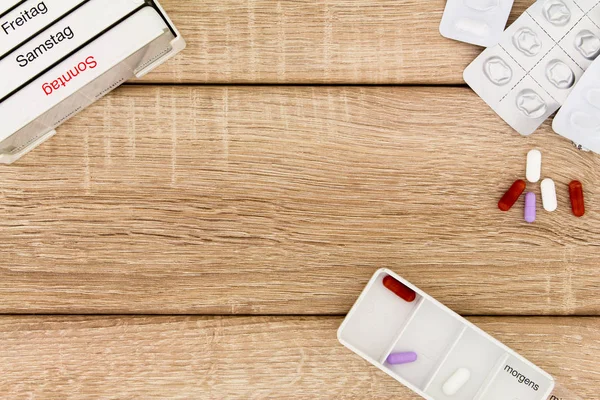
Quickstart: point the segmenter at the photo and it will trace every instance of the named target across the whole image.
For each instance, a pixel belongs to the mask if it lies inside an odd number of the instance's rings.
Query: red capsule
[[[383,282],[384,286],[391,291],[401,298],[408,302],[414,301],[416,297],[415,291],[406,286],[394,278],[388,275],[389,276],[384,277]]]
[[[573,214],[577,217],[582,217],[585,213],[583,187],[580,181],[574,180],[569,185],[569,192],[572,208]]]
[[[516,202],[524,191],[526,187],[526,182],[523,180],[516,180],[507,192],[503,196],[500,200],[498,204],[499,209],[503,211],[508,211]]]

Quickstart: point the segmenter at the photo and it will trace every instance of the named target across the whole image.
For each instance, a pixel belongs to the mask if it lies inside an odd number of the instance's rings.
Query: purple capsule
[[[536,195],[532,192],[528,192],[525,197],[525,201],[524,216],[525,221],[529,223],[533,223],[536,219]]]
[[[387,363],[393,365],[411,363],[416,361],[417,359],[417,354],[414,352],[400,352],[398,353],[394,353],[390,354],[387,358]]]

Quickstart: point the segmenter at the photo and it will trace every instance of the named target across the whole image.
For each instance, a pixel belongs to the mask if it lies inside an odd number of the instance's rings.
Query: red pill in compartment
[[[413,302],[416,297],[415,291],[411,289],[394,278],[388,275],[388,276],[384,277],[383,281],[383,285],[398,296],[408,302]]]
[[[574,179],[569,185],[569,192],[572,209],[573,214],[577,217],[581,217],[585,214],[585,210],[583,188],[582,183]]]
[[[523,180],[516,180],[513,184],[500,200],[498,204],[499,209],[503,211],[508,211],[516,202],[524,191],[526,187],[526,182]]]

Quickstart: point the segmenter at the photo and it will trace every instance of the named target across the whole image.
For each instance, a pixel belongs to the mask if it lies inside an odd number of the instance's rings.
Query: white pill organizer
[[[440,25],[440,32],[442,36],[452,39],[485,47],[496,45],[499,41],[506,25],[514,0],[448,0],[445,9]]]
[[[345,346],[418,394],[428,400],[547,400],[555,387],[555,380],[547,373],[411,284],[387,269],[381,269],[376,272],[361,294],[338,330],[338,339]],[[389,364],[395,354],[416,353],[416,361],[399,364]],[[395,287],[407,293],[413,293],[411,297],[398,295]]]
[[[483,51],[464,71],[465,82],[497,113],[514,129],[522,135],[530,135],[552,114],[563,104],[575,85],[592,62],[600,53],[600,2],[596,0],[538,0],[519,17],[504,33],[498,44]]]
[[[185,48],[185,43],[158,3],[150,0],[87,0],[23,43],[0,61],[0,71],[9,72],[16,78],[11,82],[2,81],[0,88],[0,119],[3,123],[0,127],[0,163],[10,164],[55,134],[55,128],[129,79],[142,76]],[[57,31],[72,38],[59,41]],[[21,54],[27,59],[29,63],[24,63]],[[45,40],[52,40],[52,46]]]
[[[54,21],[85,3],[85,0],[27,0],[29,1],[20,2],[15,6],[4,12],[0,18],[0,57],[17,47],[24,41],[53,23]]]
[[[1,16],[6,13],[13,8],[24,2],[23,0],[3,0],[0,4],[0,16]]]
[[[553,130],[562,136],[571,140],[587,149],[600,154],[600,59],[596,59],[588,69],[573,90],[567,100],[554,118],[553,125]]]
[[[28,41],[23,45],[5,56],[0,62],[0,76],[12,77],[0,82],[0,101],[19,87],[25,84],[34,77],[62,59],[65,55],[90,42],[98,35],[111,26],[139,8],[139,0],[91,0],[70,14]]]

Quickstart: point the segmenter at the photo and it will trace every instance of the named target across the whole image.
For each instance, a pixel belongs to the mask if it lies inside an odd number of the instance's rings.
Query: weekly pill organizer
[[[68,13],[86,2],[85,0],[28,0],[30,1],[20,2],[0,17],[0,56],[4,55],[10,51],[16,48],[24,41],[50,25],[57,19]]]
[[[600,0],[539,0],[526,10],[504,33],[498,45],[484,50],[464,71],[465,82],[505,120],[510,126],[523,135],[530,135],[552,114],[563,104],[573,87],[600,52]]]
[[[32,38],[27,43],[7,54],[0,62],[0,76],[8,76],[12,78],[0,81],[0,102],[12,92],[25,85],[34,77],[58,61],[66,54],[77,49],[123,18],[136,10],[139,6],[139,1],[133,0],[92,0]]]
[[[11,51],[0,62],[0,71],[11,71],[17,79],[0,84],[0,118],[4,122],[0,127],[0,163],[10,164],[55,134],[56,127],[130,78],[140,77],[173,56],[185,47],[185,43],[158,3],[150,0],[85,0],[74,7]],[[10,10],[7,16],[16,13],[31,2],[26,2]],[[44,4],[50,13],[50,1],[44,0]]]
[[[338,339],[345,346],[418,394],[429,400],[547,400],[555,386],[554,379],[547,373],[411,284],[386,268],[376,272],[363,291],[338,330]]]

